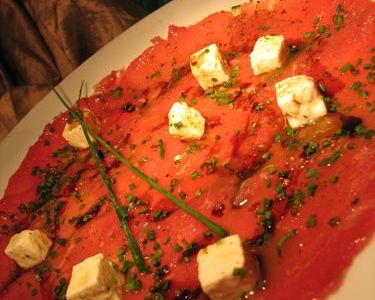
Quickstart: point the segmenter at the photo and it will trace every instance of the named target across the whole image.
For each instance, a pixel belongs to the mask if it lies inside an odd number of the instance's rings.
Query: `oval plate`
[[[96,53],[75,70],[64,80],[59,85],[69,99],[76,99],[82,81],[87,82],[87,91],[91,91],[94,85],[113,70],[121,69],[128,64],[148,47],[153,44],[149,41],[156,36],[166,37],[169,24],[184,26],[198,22],[206,16],[219,10],[229,10],[232,6],[240,4],[240,0],[174,0],[148,16],[124,32]],[[1,168],[0,179],[0,195],[3,195],[10,176],[15,172],[25,156],[30,146],[34,144],[46,124],[52,121],[53,117],[65,110],[51,91],[47,96],[34,107],[2,142],[0,146],[0,164]],[[331,300],[350,300],[354,299],[369,300],[375,300],[375,240],[373,240],[355,259],[347,272],[339,289],[328,298]]]

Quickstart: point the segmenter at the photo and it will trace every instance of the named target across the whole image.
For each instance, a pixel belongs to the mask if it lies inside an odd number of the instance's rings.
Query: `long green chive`
[[[205,225],[221,237],[224,237],[228,235],[228,232],[219,225],[215,223],[207,218],[202,214],[189,206],[184,202],[180,199],[176,197],[154,181],[140,170],[134,166],[118,152],[112,147],[89,127],[82,119],[80,115],[72,109],[70,107],[56,90],[57,89],[53,88],[54,93],[55,93],[64,106],[68,109],[71,114],[90,135],[99,143],[112,154],[116,157],[115,158],[119,161],[126,167],[160,193],[177,206],[196,219]]]
[[[92,154],[96,162],[98,169],[103,180],[109,195],[112,204],[115,209],[118,218],[129,244],[130,251],[134,259],[135,264],[140,272],[146,272],[150,269],[145,262],[144,258],[135,238],[127,221],[128,213],[121,207],[117,201],[116,197],[111,186],[111,182],[106,173],[103,167],[97,151],[87,132],[82,119],[81,120],[80,114],[74,111],[63,102],[63,103],[69,110],[72,115],[78,120],[81,125],[86,139],[89,145]],[[81,95],[82,86],[81,85],[79,100]],[[53,89],[56,94],[62,99],[57,92]]]

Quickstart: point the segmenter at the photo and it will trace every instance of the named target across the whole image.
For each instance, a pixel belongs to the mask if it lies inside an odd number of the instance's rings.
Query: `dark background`
[[[85,60],[118,35],[142,18],[168,1],[169,0],[0,0],[0,142],[29,110],[38,103],[49,90],[46,78],[55,85],[59,82]]]

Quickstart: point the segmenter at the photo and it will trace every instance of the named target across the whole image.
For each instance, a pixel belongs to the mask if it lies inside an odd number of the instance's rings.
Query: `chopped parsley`
[[[362,136],[367,139],[371,139],[374,134],[374,130],[368,129],[367,129],[361,124],[359,124],[355,127],[355,131],[356,135]]]
[[[159,211],[155,211],[153,215],[153,219],[156,221],[159,221],[164,219],[170,215],[170,212],[165,210],[157,210]]]
[[[338,102],[333,100],[332,98],[328,96],[324,96],[323,99],[327,107],[328,112],[331,113],[335,113],[339,107],[339,103]]]
[[[306,32],[305,34],[304,32],[303,38],[305,39],[309,39],[313,36],[313,32]]]
[[[83,215],[79,215],[72,217],[69,221],[70,224],[74,224],[76,228],[78,228],[90,221],[99,213],[101,209],[104,204],[106,199],[105,197],[101,197],[97,203],[86,213]]]
[[[128,292],[132,292],[141,290],[142,288],[142,281],[137,278],[137,274],[136,273],[132,273],[127,276],[127,281],[125,287]]]
[[[36,201],[28,203],[27,211],[32,213],[43,207],[49,202],[55,200],[54,195],[58,193],[62,189],[62,184],[61,180],[63,175],[55,169],[51,167],[47,167],[47,168],[41,171],[43,175],[43,181],[37,188],[37,193],[39,194],[39,198]],[[66,148],[61,148],[64,149]]]
[[[234,268],[232,272],[232,275],[238,277],[242,278],[246,275],[246,271],[245,268],[240,268],[236,267],[238,268]]]
[[[340,146],[340,149],[339,149],[331,154],[331,155],[325,158],[319,162],[319,166],[328,166],[332,164],[341,158],[343,154],[343,150]]]
[[[342,68],[341,66],[340,73],[342,74],[347,73],[345,72],[349,71],[353,74],[358,74],[359,71],[350,63],[346,63]]]
[[[62,246],[65,246],[67,242],[67,239],[63,238],[56,238],[55,241],[56,243]]]
[[[170,183],[169,190],[171,192],[173,192],[175,188],[179,183],[180,181],[177,179],[172,179]]]
[[[368,91],[362,88],[366,86],[366,84],[362,84],[360,81],[356,81],[350,86],[350,90],[351,89],[357,93],[362,99],[367,99],[369,95]]]
[[[156,239],[156,235],[154,230],[147,230],[147,239],[151,241],[154,241]]]
[[[294,236],[298,234],[298,232],[295,228],[284,235],[279,241],[276,246],[276,250],[278,254],[279,257],[283,256],[282,255],[282,249],[287,241]]]
[[[272,183],[271,179],[270,178],[266,178],[266,187],[269,188],[271,187]]]
[[[160,139],[157,141],[157,145],[159,148],[160,157],[163,161],[165,157],[165,151],[164,144],[162,139]]]
[[[274,190],[276,194],[277,199],[278,198],[282,198],[286,196],[285,186],[282,184],[280,183],[276,185]]]
[[[199,172],[197,171],[195,171],[191,173],[191,177],[192,179],[196,179],[200,177],[201,176]]]
[[[275,166],[271,165],[272,166],[267,167],[267,169],[266,169],[268,174],[271,175],[275,173],[276,173],[277,170]]]
[[[274,136],[274,140],[276,143],[280,143],[282,138],[281,134],[280,133],[276,133]]]
[[[217,166],[218,160],[217,158],[213,156],[209,162],[205,162],[201,165],[201,169],[206,171],[206,174],[210,174],[215,172]]]
[[[151,78],[157,78],[161,76],[161,72],[158,70],[154,72],[151,76]]]
[[[294,194],[293,202],[291,206],[293,207],[297,207],[303,205],[304,203],[304,194],[302,190],[298,189],[297,189]]]
[[[297,131],[296,129],[289,127],[287,127],[286,126],[285,131],[288,137],[292,137],[296,135]]]
[[[305,156],[309,158],[310,157],[318,151],[318,144],[314,141],[306,143],[305,143],[303,147],[304,148],[304,152]]]
[[[172,247],[173,251],[178,252],[180,252],[183,248],[178,244],[174,244]]]
[[[326,32],[327,30],[327,26],[325,25],[319,25],[317,29],[317,32],[321,34]]]
[[[203,192],[203,189],[199,188],[201,189],[196,190],[195,195],[197,197],[198,197],[202,196]]]
[[[175,122],[177,123],[172,123],[174,124],[170,125],[177,129],[180,129],[183,125],[183,123],[181,122]]]
[[[186,249],[183,252],[183,256],[184,260],[186,263],[190,262],[190,258],[189,260],[188,258],[195,254],[199,251],[199,245],[193,242],[190,243],[184,240],[181,241],[185,244]]]
[[[309,183],[306,190],[306,194],[309,196],[314,196],[318,187],[318,185],[314,183]]]
[[[319,178],[319,173],[315,170],[307,168],[304,171],[307,178],[310,179],[315,179]]]
[[[198,149],[199,151],[199,147],[198,144],[194,143],[189,143],[188,147],[188,151],[187,149],[186,152],[187,154],[191,154],[197,151]]]
[[[334,26],[337,31],[341,29],[343,27],[345,18],[343,14],[344,12],[344,8],[341,4],[337,6],[336,11],[336,15],[334,15],[333,20]]]
[[[264,161],[266,161],[270,159],[271,155],[269,152],[267,152],[263,154],[262,157]]]
[[[148,157],[145,155],[143,155],[138,161],[139,164],[142,164],[146,162],[147,160],[148,162]]]
[[[66,299],[67,286],[65,278],[60,278],[59,283],[54,289],[55,297],[56,300],[61,300]]]
[[[317,224],[317,217],[314,213],[314,215],[309,215],[307,219],[306,226],[308,228],[312,228],[316,226]]]
[[[256,215],[261,217],[261,221],[257,224],[261,226],[262,226],[264,230],[262,234],[252,239],[249,239],[244,241],[244,245],[247,247],[252,246],[261,246],[271,239],[271,237],[274,230],[274,226],[273,217],[271,209],[273,204],[273,200],[271,199],[265,198],[263,202],[263,207],[257,209],[256,211]]]
[[[318,24],[320,20],[320,16],[316,16],[313,21],[313,24],[316,25]]]
[[[120,99],[122,96],[122,88],[120,87],[115,88],[112,92],[112,94],[116,99]]]
[[[215,102],[218,106],[227,105],[231,105],[234,100],[234,95],[230,92],[228,92],[226,87],[224,86],[223,86],[216,89],[208,89],[205,93],[205,95],[210,97],[211,99],[215,101]]]

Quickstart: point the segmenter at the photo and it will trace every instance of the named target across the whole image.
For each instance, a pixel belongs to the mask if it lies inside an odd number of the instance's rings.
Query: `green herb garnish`
[[[157,145],[159,148],[160,157],[163,161],[165,157],[165,151],[164,144],[162,139],[160,139],[157,141]]]
[[[122,88],[120,87],[118,87],[112,91],[113,96],[117,99],[120,99],[122,95]]]
[[[174,244],[172,247],[173,251],[178,252],[180,252],[183,248],[178,244]]]
[[[59,99],[62,103],[69,111],[75,119],[79,122],[83,129],[89,133],[92,137],[108,151],[119,161],[126,167],[160,193],[177,206],[196,219],[205,225],[221,237],[224,237],[228,235],[228,232],[219,225],[215,223],[207,218],[202,214],[186,204],[186,203],[169,192],[132,164],[126,159],[103,139],[93,130],[84,122],[80,114],[75,111],[70,107],[59,93],[58,93],[54,87],[53,90]],[[121,219],[125,221],[127,216],[126,214],[120,213]],[[93,143],[90,141],[93,149],[95,150]],[[98,161],[100,162],[99,158],[100,157],[96,156]],[[127,229],[131,230],[127,225]],[[117,207],[122,210],[119,206]]]
[[[309,216],[306,223],[306,227],[308,228],[312,228],[316,226],[317,224],[317,222],[316,215],[309,215]]]
[[[341,148],[334,152],[333,152],[331,156],[327,157],[319,162],[319,166],[328,166],[332,164],[341,158],[343,154],[343,149]]]
[[[246,275],[246,271],[245,268],[234,268],[232,272],[232,275],[235,276],[242,278]]]
[[[311,179],[315,179],[319,178],[319,173],[317,171],[312,169],[306,168],[304,171],[307,178]]]
[[[191,173],[191,177],[192,179],[196,179],[200,177],[201,176],[199,172],[197,171],[195,171]]]
[[[295,228],[284,235],[279,241],[276,246],[276,250],[279,256],[281,257],[282,255],[282,249],[287,241],[292,237],[299,233],[298,232]]]
[[[307,188],[306,192],[308,196],[314,196],[316,192],[316,190],[318,187],[318,185],[314,183],[309,183],[307,187]]]
[[[57,92],[53,87],[54,91],[61,101],[67,108],[73,117],[79,122],[81,126],[86,139],[89,145],[91,153],[95,160],[100,174],[106,187],[110,200],[115,210],[115,211],[129,244],[130,251],[134,259],[135,263],[137,267],[140,272],[146,272],[150,269],[145,262],[142,254],[135,238],[127,221],[128,214],[122,206],[120,206],[113,191],[110,180],[107,175],[95,146],[91,139],[90,140],[89,134],[93,136],[94,131],[86,125],[82,119],[80,111],[79,113],[70,108],[61,96]],[[81,94],[82,87],[81,85],[80,96]],[[94,138],[98,141],[97,137]]]

